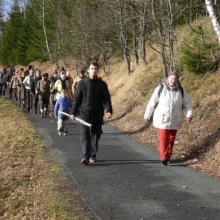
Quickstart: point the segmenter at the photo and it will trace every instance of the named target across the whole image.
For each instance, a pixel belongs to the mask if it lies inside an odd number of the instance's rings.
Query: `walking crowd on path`
[[[63,67],[58,70],[55,69],[50,75],[47,73],[41,73],[41,70],[30,65],[28,69],[20,68],[19,69],[0,67],[0,94],[3,99],[7,88],[9,92],[9,98],[14,100],[21,109],[26,109],[29,113],[38,114],[43,118],[48,116],[57,118],[57,129],[58,135],[67,135],[69,131],[68,128],[69,119],[73,120],[80,118],[81,122],[81,134],[80,139],[82,150],[81,164],[88,165],[97,161],[98,147],[98,143],[102,133],[102,127],[104,123],[104,114],[107,120],[111,117],[113,110],[109,90],[107,85],[98,74],[99,72],[99,65],[96,63],[91,63],[87,70],[87,76],[82,68],[77,77],[73,80],[68,71]],[[163,165],[170,163],[177,130],[181,128],[184,116],[184,109],[186,113],[185,121],[191,122],[193,118],[193,112],[190,100],[186,90],[181,85],[179,79],[179,73],[173,70],[161,85],[156,87],[147,105],[144,115],[144,122],[149,123],[153,113],[153,126],[158,129],[159,137],[159,146],[160,158]]]
[[[110,118],[112,111],[112,107],[110,95],[107,84],[98,76],[99,68],[98,63],[91,63],[88,69],[88,76],[86,76],[84,68],[80,70],[78,76],[73,80],[69,72],[64,69],[63,67],[58,70],[54,70],[52,74],[42,73],[40,69],[36,68],[36,70],[31,64],[26,70],[23,68],[16,69],[2,67],[0,70],[0,91],[3,98],[5,97],[6,88],[9,92],[9,98],[14,100],[21,109],[26,109],[28,113],[39,114],[41,118],[49,117],[53,117],[57,118],[57,129],[58,135],[67,135],[68,131],[69,117],[73,120],[80,118],[84,123],[81,124],[81,133],[82,157],[81,163],[86,165],[90,162],[96,162],[96,156],[98,152],[98,142],[101,137],[104,113],[106,109],[106,118]]]

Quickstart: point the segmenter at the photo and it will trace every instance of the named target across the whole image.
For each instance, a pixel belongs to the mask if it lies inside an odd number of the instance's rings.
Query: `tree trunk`
[[[146,56],[145,40],[145,38],[144,33],[140,38],[140,45],[141,55],[141,59],[144,65],[147,65]]]
[[[123,51],[123,56],[126,63],[127,71],[128,74],[132,73],[131,72],[130,64],[129,53],[128,49],[124,48]]]
[[[45,24],[45,0],[43,0],[42,5],[43,3],[42,14],[42,20],[43,28],[45,39],[46,46],[49,57],[51,61],[53,61],[49,46],[47,35]]]
[[[147,10],[148,2],[143,1],[145,2],[144,3],[141,16],[139,23],[139,31],[140,33],[139,42],[141,54],[141,59],[144,65],[148,64],[147,63],[146,58],[146,50],[145,46],[146,36],[146,19],[145,21]]]
[[[205,0],[207,10],[212,21],[213,27],[215,32],[216,32],[219,44],[220,44],[220,18],[218,13],[217,8],[213,0]]]
[[[167,72],[167,65],[166,58],[165,45],[164,47],[165,43],[166,40],[163,32],[163,28],[161,24],[158,25],[159,29],[158,27],[159,36],[161,44],[161,53],[162,65],[164,78],[167,78],[168,73]]]
[[[120,8],[119,6],[120,11],[119,16],[119,23],[120,35],[120,39],[123,52],[123,56],[126,63],[127,69],[127,73],[129,74],[131,73],[130,62],[130,58],[128,42],[127,37],[128,34],[126,29],[125,28],[125,24],[124,26],[123,19],[124,19],[122,15],[123,14],[122,11],[123,13],[123,8],[121,4],[121,3],[119,4]]]
[[[138,65],[139,63],[139,58],[137,50],[137,41],[136,32],[137,31],[133,30],[133,48],[134,54],[135,64]]]

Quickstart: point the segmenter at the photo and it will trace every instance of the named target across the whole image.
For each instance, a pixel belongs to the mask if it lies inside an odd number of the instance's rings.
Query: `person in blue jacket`
[[[55,119],[56,118],[58,118],[57,125],[58,135],[67,135],[68,133],[68,128],[69,120],[68,122],[69,116],[66,115],[61,113],[61,112],[69,114],[69,112],[72,107],[72,101],[67,97],[67,93],[66,90],[62,90],[61,92],[61,96],[60,97],[57,101],[55,105],[54,112]]]

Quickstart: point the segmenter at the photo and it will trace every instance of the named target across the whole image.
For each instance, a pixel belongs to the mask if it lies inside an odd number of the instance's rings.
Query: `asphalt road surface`
[[[30,114],[30,117],[40,132],[45,138],[49,147],[54,151],[58,161],[65,169],[67,174],[80,193],[85,203],[95,212],[97,219],[108,220],[211,220],[220,220],[220,182],[206,176],[200,172],[191,169],[181,163],[176,163],[166,166],[162,165],[159,160],[159,154],[155,150],[137,142],[132,140],[127,134],[107,125],[104,125],[103,134],[100,140],[98,159],[97,163],[91,164],[87,166],[81,164],[80,129],[80,124],[76,121],[71,121],[69,128],[69,134],[66,136],[58,136],[56,129],[56,119],[50,118],[45,118],[41,119],[39,115]]]

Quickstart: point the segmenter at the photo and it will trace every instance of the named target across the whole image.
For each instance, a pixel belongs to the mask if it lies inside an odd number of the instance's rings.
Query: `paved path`
[[[163,166],[158,159],[159,155],[156,151],[132,140],[127,134],[107,125],[104,126],[104,132],[100,141],[100,146],[97,163],[86,166],[80,164],[81,150],[79,137],[80,131],[80,127],[79,123],[75,121],[71,122],[70,128],[70,132],[68,136],[57,136],[56,123],[55,119],[49,118],[41,119],[39,115],[34,115],[30,114],[32,120],[40,132],[46,139],[48,144],[54,151],[58,161],[65,167],[67,174],[78,189],[88,206],[92,208],[98,217],[98,219],[107,220],[206,220],[220,220],[220,182],[210,178],[197,171],[191,169],[181,163],[177,163],[167,166]]]

